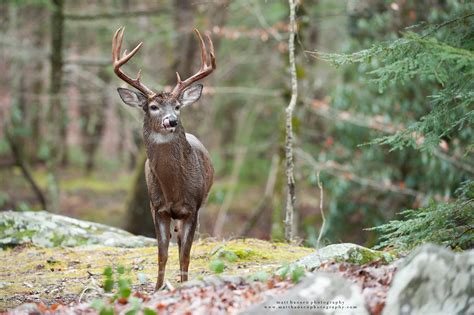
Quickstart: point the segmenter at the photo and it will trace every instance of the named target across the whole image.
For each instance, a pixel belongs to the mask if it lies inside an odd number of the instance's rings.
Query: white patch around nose
[[[164,132],[164,133],[157,132],[153,132],[150,134],[150,138],[153,143],[157,144],[161,144],[169,142],[173,140],[174,136],[175,136],[173,132],[174,131],[174,127],[173,130],[169,129],[165,131]]]

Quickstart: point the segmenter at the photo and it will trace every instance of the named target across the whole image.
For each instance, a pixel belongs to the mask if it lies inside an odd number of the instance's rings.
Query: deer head
[[[165,134],[173,133],[180,125],[180,110],[189,105],[199,100],[204,85],[199,84],[191,85],[207,76],[216,68],[215,56],[213,44],[208,33],[206,36],[210,49],[210,62],[207,61],[207,50],[203,38],[197,29],[193,29],[199,40],[201,51],[201,66],[197,73],[183,81],[177,72],[177,83],[171,92],[162,92],[156,93],[144,85],[140,80],[141,69],[135,79],[131,78],[122,71],[121,66],[128,62],[138,51],[141,47],[143,43],[139,43],[129,54],[125,51],[122,57],[120,57],[122,43],[124,31],[124,27],[120,27],[115,33],[112,44],[112,55],[115,74],[124,81],[139,91],[139,92],[124,88],[118,88],[118,93],[125,104],[138,108],[142,108],[145,113],[145,122],[148,127],[151,128],[150,132]]]

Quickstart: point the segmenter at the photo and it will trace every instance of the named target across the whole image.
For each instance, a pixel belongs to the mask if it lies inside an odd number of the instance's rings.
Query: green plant
[[[107,305],[105,301],[101,299],[94,299],[90,304],[91,307],[98,311],[100,315],[112,315],[114,314],[114,310],[112,306],[111,305]]]
[[[101,299],[96,299],[91,302],[90,306],[98,311],[100,315],[111,315],[115,313],[112,303],[117,300],[121,303],[131,305],[125,313],[127,315],[133,315],[138,313],[141,311],[146,315],[156,315],[157,312],[147,307],[143,308],[143,299],[131,296],[132,290],[131,285],[131,281],[127,274],[131,271],[123,266],[118,266],[115,270],[109,266],[104,269],[103,274],[104,277],[103,282],[103,287],[105,292],[114,294],[108,302]]]
[[[104,278],[104,282],[103,286],[105,292],[113,292],[115,288],[114,300],[118,298],[129,299],[131,292],[131,281],[126,275],[130,270],[126,270],[124,266],[118,266],[116,269],[115,276],[112,267],[105,267],[103,274]]]
[[[239,258],[239,257],[234,251],[222,249],[216,253],[217,258],[220,258],[229,262],[236,262]]]
[[[393,220],[386,224],[368,229],[378,231],[382,235],[376,248],[392,247],[402,250],[408,250],[420,244],[427,242],[432,242],[454,248],[469,249],[474,247],[474,181],[466,181],[457,191],[459,197],[455,202],[437,204],[433,202],[430,206],[423,208],[412,210],[406,210],[401,213],[403,220]]]
[[[151,309],[146,307],[146,308],[143,309],[143,314],[146,315],[157,315],[157,312]]]
[[[365,11],[353,14],[351,28],[355,33],[356,45],[349,48],[356,53],[341,54],[313,53],[317,58],[325,60],[337,66],[351,65],[345,68],[344,76],[345,82],[338,87],[330,105],[335,117],[340,118],[353,113],[360,116],[353,120],[345,119],[334,129],[345,135],[343,142],[338,144],[343,147],[354,146],[346,158],[334,157],[341,165],[351,157],[350,167],[342,170],[357,174],[363,171],[374,179],[352,180],[380,192],[369,195],[342,180],[334,183],[326,181],[326,187],[332,195],[327,222],[327,237],[334,239],[339,234],[347,233],[348,226],[344,225],[343,218],[352,212],[362,212],[365,226],[375,226],[386,222],[385,217],[398,209],[414,208],[413,204],[420,204],[420,209],[402,211],[403,218],[368,230],[378,232],[379,247],[388,246],[406,249],[427,241],[463,248],[472,247],[472,220],[468,214],[472,209],[472,203],[452,198],[454,192],[461,182],[473,177],[474,171],[472,167],[473,128],[469,128],[474,121],[472,106],[474,102],[474,35],[474,4],[465,2],[449,0],[439,2],[439,7],[429,12],[422,10],[412,1],[405,2],[403,9],[412,12],[415,25],[403,29],[406,23],[390,10],[390,1],[381,2],[379,8],[369,8]],[[377,182],[391,183],[393,189],[385,191]],[[383,214],[378,206],[370,208],[366,200],[378,205],[384,200]],[[357,204],[352,196],[364,196],[364,205]],[[359,143],[380,144],[384,146],[355,146],[355,140]],[[440,202],[443,197],[451,199],[450,203]],[[427,202],[432,198],[436,199],[439,204]]]
[[[304,267],[300,266],[296,266],[298,267],[293,268],[291,272],[290,277],[293,283],[297,283],[301,281],[305,274],[305,270]]]
[[[285,264],[274,273],[279,277],[283,279],[286,278],[290,270],[290,266],[287,264]]]
[[[275,275],[282,279],[285,279],[289,277],[293,283],[297,283],[301,281],[301,280],[304,276],[306,272],[304,267],[300,266],[291,267],[290,265],[286,264],[278,269],[275,273]]]
[[[210,262],[209,266],[210,270],[214,272],[215,273],[219,274],[223,272],[225,268],[225,264],[223,260],[219,259],[214,259]]]

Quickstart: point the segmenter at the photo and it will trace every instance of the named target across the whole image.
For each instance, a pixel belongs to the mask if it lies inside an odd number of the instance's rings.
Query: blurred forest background
[[[211,32],[217,55],[217,70],[204,81],[204,95],[197,104],[182,113],[185,131],[195,134],[210,151],[216,171],[216,179],[207,206],[200,214],[199,232],[203,236],[228,237],[249,236],[267,239],[283,239],[286,190],[284,141],[285,137],[285,110],[291,94],[288,58],[288,5],[286,1],[222,0],[133,1],[128,0],[73,1],[67,0],[9,0],[0,3],[0,210],[43,210],[121,227],[138,234],[154,235],[143,171],[145,157],[141,134],[142,112],[123,105],[115,89],[124,84],[113,74],[111,59],[111,39],[117,27],[126,26],[124,48],[130,50],[143,40],[144,46],[127,66],[130,74],[142,67],[144,83],[158,90],[174,84],[176,70],[185,78],[199,66],[198,46],[192,28]],[[346,241],[369,245],[375,244],[378,231],[362,231],[397,217],[397,212],[453,201],[457,188],[474,176],[473,148],[472,67],[473,8],[469,1],[436,0],[300,0],[297,12],[298,25],[296,54],[299,95],[294,117],[297,236],[310,246],[315,245],[322,225],[321,202],[326,221],[322,237],[324,243]],[[461,68],[451,68],[440,62],[439,76],[407,63],[392,65],[404,75],[385,75],[385,82],[370,82],[387,57],[362,53],[382,42],[400,40],[412,26],[438,25],[440,43],[462,27],[463,36],[449,43],[470,52]],[[407,142],[405,138],[385,138],[381,144],[360,145],[404,130],[433,110],[432,96],[443,90],[453,77],[463,81],[470,97],[460,110],[465,120],[451,128],[438,121],[432,125],[445,130],[430,138],[427,131]],[[314,59],[314,51],[345,53],[363,52],[353,58],[364,56],[364,61],[324,54]],[[470,14],[471,18],[447,25],[445,21]],[[327,60],[341,66],[335,68]]]

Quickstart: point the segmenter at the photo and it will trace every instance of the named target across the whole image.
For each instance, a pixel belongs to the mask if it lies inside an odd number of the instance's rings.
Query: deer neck
[[[180,125],[178,125],[173,133],[161,133],[149,128],[145,125],[143,134],[148,158],[153,166],[157,168],[172,168],[177,167],[188,159],[192,152],[192,148],[187,140],[184,128]]]

